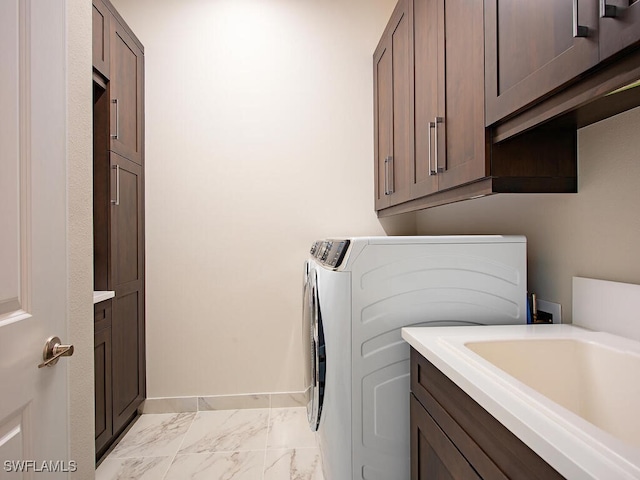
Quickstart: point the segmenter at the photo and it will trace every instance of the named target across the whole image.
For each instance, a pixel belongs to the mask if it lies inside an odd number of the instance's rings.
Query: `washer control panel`
[[[350,241],[345,239],[346,240],[327,240],[314,242],[310,250],[310,254],[319,261],[323,265],[334,269],[339,267],[344,259],[350,243]]]

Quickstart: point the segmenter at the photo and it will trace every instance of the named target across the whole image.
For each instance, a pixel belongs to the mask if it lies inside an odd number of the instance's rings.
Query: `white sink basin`
[[[527,339],[494,341],[466,342],[466,347],[524,384],[603,430],[623,441],[640,448],[640,355],[614,349],[596,342],[573,339]]]

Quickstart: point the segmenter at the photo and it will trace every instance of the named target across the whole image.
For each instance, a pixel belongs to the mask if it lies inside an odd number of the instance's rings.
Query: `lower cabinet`
[[[124,287],[116,291],[116,296],[113,300],[112,345],[112,359],[113,383],[112,387],[113,407],[113,429],[116,434],[129,423],[136,413],[145,396],[144,322],[144,306],[143,293],[141,289],[132,287],[127,292]]]
[[[94,305],[95,418],[95,442],[96,460],[100,460],[136,416],[138,408],[144,399],[145,388],[144,365],[144,349],[140,347],[144,340],[144,322],[141,314],[143,302],[139,291],[133,291],[128,294],[121,295]]]
[[[431,479],[481,479],[473,468],[412,393],[410,402],[411,428],[411,456],[412,460],[411,471],[411,478],[424,480]]]
[[[96,456],[99,457],[108,446],[113,436],[112,379],[112,343],[111,339],[112,331],[112,303],[110,299],[94,305],[94,351],[95,373],[95,440]]]
[[[551,480],[564,478],[427,360],[412,348],[411,353],[411,398],[410,419],[411,441],[411,479],[527,479]]]

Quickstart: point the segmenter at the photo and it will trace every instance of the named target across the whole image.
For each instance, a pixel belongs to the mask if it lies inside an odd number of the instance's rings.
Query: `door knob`
[[[62,345],[59,337],[55,336],[49,338],[46,343],[43,352],[43,363],[39,364],[37,368],[42,368],[46,366],[54,366],[62,356],[72,356],[74,352],[74,345]]]

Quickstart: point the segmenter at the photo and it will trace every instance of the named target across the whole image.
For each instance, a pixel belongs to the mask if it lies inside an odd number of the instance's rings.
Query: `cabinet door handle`
[[[578,6],[579,0],[573,0],[573,35],[575,38],[584,37],[588,37],[589,29],[585,26],[579,25],[579,11]]]
[[[601,18],[614,18],[618,16],[617,6],[613,5],[606,4],[606,0],[600,0],[600,14]]]
[[[115,106],[115,115],[116,131],[115,135],[111,133],[111,138],[114,139],[119,139],[119,108],[118,99],[116,98],[111,100],[113,101],[112,102]]]
[[[388,182],[388,166],[389,158],[387,155],[384,160],[384,195],[389,195]]]
[[[117,164],[111,167],[116,170],[116,198],[115,200],[111,200],[112,205],[117,206],[121,205],[120,204],[120,168]]]
[[[428,133],[428,166],[429,174],[430,176],[435,175],[437,174],[437,170],[432,167],[432,143],[431,139],[432,135],[432,130],[436,128],[435,126],[435,122],[429,122],[428,125],[429,128]]]
[[[439,165],[438,139],[439,133],[438,124],[444,124],[444,117],[435,117],[434,125],[435,135],[435,165],[437,173],[443,173],[445,169]]]
[[[385,169],[384,176],[385,174],[384,191],[384,195],[391,195],[393,192],[393,174],[392,172],[393,168],[392,164],[393,160],[393,156],[387,156],[384,161],[385,163]]]

